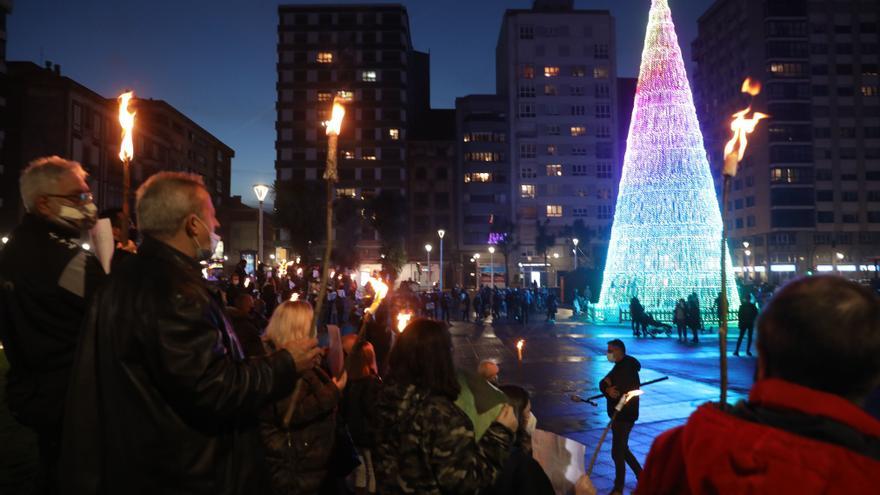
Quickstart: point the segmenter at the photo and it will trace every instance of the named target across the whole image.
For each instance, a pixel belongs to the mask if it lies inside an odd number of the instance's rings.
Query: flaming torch
[[[343,105],[343,98],[336,96],[333,101],[331,120],[323,122],[328,140],[328,152],[323,177],[326,182],[326,241],[322,274],[316,306],[311,327],[311,334],[312,338],[316,337],[318,320],[322,312],[322,307],[326,296],[328,281],[330,274],[330,258],[332,253],[334,184],[338,182],[337,163],[337,143],[345,113],[345,109]]]
[[[387,294],[389,289],[387,285],[381,280],[372,276],[367,283],[370,284],[374,291],[374,295],[373,300],[370,306],[364,310],[364,314],[360,329],[358,333],[359,341],[364,341],[366,337],[366,327],[371,317],[375,317],[377,311],[380,304]]]
[[[721,377],[720,392],[720,402],[726,405],[727,393],[727,365],[726,344],[728,325],[728,300],[726,286],[726,263],[727,241],[726,205],[730,187],[731,178],[735,176],[738,170],[738,163],[743,159],[747,146],[747,136],[754,131],[759,121],[770,116],[759,112],[752,112],[751,102],[746,108],[733,114],[730,126],[733,136],[725,145],[724,152],[722,199],[721,284],[719,330],[720,370]],[[761,86],[759,82],[746,78],[741,87],[741,92],[749,94],[753,98],[761,92]],[[753,116],[746,117],[751,111]]]
[[[118,97],[119,103],[119,112],[118,117],[122,130],[122,137],[120,147],[119,157],[123,164],[123,198],[122,207],[124,227],[120,231],[122,245],[124,246],[128,243],[128,226],[130,222],[130,164],[133,157],[134,150],[133,143],[133,134],[134,120],[136,112],[130,111],[129,107],[130,103],[134,96],[133,91],[129,91],[122,94]]]
[[[525,339],[520,339],[516,342],[516,346],[518,354],[518,359],[520,363],[522,362],[523,354],[523,348],[525,343]]]
[[[628,402],[634,398],[644,394],[644,391],[637,389],[625,393],[620,399],[614,409],[614,414],[600,437],[590,461],[587,471],[587,476],[590,476],[600,449],[603,443],[608,431],[619,413]]]

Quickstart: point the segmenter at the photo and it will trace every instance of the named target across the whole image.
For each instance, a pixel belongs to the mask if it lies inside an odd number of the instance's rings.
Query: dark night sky
[[[8,21],[7,60],[51,61],[60,64],[62,73],[107,97],[119,94],[123,88],[133,88],[140,97],[166,100],[234,149],[232,192],[253,203],[252,184],[259,182],[271,183],[274,179],[274,123],[277,4],[296,3],[261,0],[153,0],[149,1],[47,0],[17,0]],[[494,64],[495,46],[505,8],[530,8],[532,0],[403,0],[408,9],[414,48],[431,53],[431,104],[437,108],[452,108],[456,96],[494,92]],[[576,8],[609,9],[617,21],[618,76],[637,76],[650,0],[576,0]],[[687,65],[691,42],[696,35],[696,20],[714,0],[669,0]],[[313,1],[304,3],[368,3],[361,1]]]

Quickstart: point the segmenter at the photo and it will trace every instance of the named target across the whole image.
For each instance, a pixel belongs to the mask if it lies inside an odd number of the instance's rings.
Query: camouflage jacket
[[[376,478],[379,485],[378,492],[384,494],[474,494],[493,483],[507,458],[513,441],[513,434],[499,423],[493,423],[479,442],[475,441],[473,426],[467,416],[449,399],[431,394],[416,387],[390,383],[380,392],[376,406],[375,438],[376,444],[373,455]]]

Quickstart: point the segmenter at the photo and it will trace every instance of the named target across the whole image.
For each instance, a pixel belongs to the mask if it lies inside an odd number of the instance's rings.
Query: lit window
[[[595,67],[593,73],[594,78],[597,79],[603,79],[608,78],[608,72],[609,72],[607,67]]]
[[[586,70],[584,66],[573,66],[572,69],[571,73],[572,77],[584,77],[586,72]]]
[[[878,94],[878,87],[876,86],[862,86],[861,89],[863,96],[868,97],[877,96]]]
[[[318,102],[327,102],[332,100],[332,92],[320,91],[317,94],[317,98]]]
[[[557,153],[557,149],[556,145],[547,145],[546,150],[546,154],[548,155],[555,156]]]
[[[492,181],[492,174],[487,172],[476,172],[472,173],[464,173],[464,183],[479,182],[484,183]]]
[[[336,188],[336,194],[338,198],[346,197],[351,198],[356,197],[356,189],[352,188]]]
[[[544,86],[544,95],[549,96],[555,96],[557,95],[557,91],[556,86],[548,84]]]
[[[527,184],[521,184],[521,198],[530,199],[535,198],[535,185]]]
[[[546,167],[546,176],[563,176],[562,168],[562,164],[547,164]]]
[[[586,135],[586,128],[583,126],[571,126],[570,129],[570,135],[573,136],[582,136]]]
[[[545,66],[544,69],[544,73],[545,77],[556,77],[560,74],[559,73],[560,70],[558,66]]]
[[[352,151],[348,150],[344,150],[341,152],[343,159],[352,159],[354,158],[354,154]]]
[[[353,100],[353,93],[350,91],[338,91],[338,96],[345,101],[349,102]]]
[[[502,158],[501,153],[495,152],[467,152],[464,157],[466,161],[499,162]]]
[[[562,205],[546,205],[546,217],[562,217]]]
[[[399,129],[393,128],[388,130],[389,136],[391,140],[398,140],[399,138]]]
[[[317,54],[316,61],[319,63],[332,63],[333,61],[333,54],[329,52],[318,52]]]
[[[362,157],[363,160],[368,160],[373,161],[377,160],[377,158],[375,154],[364,154]]]
[[[372,70],[366,70],[361,72],[361,75],[360,80],[364,82],[376,82],[377,78],[376,71]]]
[[[611,191],[605,188],[601,188],[597,190],[597,199],[604,200],[609,200],[611,197]]]
[[[522,67],[522,77],[525,79],[530,79],[534,78],[534,68],[531,64],[527,64]]]

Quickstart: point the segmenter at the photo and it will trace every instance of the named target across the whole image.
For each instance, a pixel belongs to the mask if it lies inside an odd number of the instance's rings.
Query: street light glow
[[[430,244],[426,244],[425,246],[425,250],[430,253],[432,250],[432,245]]]
[[[263,202],[267,196],[269,191],[269,186],[262,184],[258,184],[253,186],[253,190],[259,202]]]
[[[838,252],[837,251],[836,256],[838,260],[843,260],[844,258],[844,254],[840,252]]]
[[[743,241],[742,244],[745,249],[748,249],[750,245],[751,244],[747,241]]]
[[[575,247],[579,244],[579,239],[577,238],[573,238],[572,241]]]
[[[494,254],[495,250],[495,247],[493,246],[489,246],[488,250],[490,254]]]
[[[478,260],[479,258],[480,260],[480,253],[475,253],[473,257],[473,258]]]
[[[440,228],[437,232],[440,239],[443,239],[445,235],[445,230],[441,229]]]

